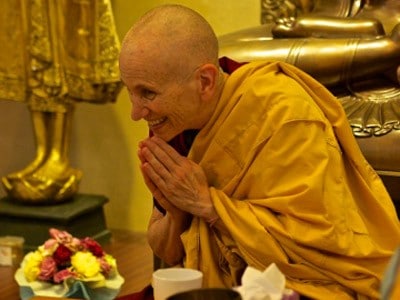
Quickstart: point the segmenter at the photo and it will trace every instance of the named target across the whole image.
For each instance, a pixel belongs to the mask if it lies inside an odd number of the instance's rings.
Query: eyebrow
[[[144,90],[148,90],[153,92],[156,93],[160,93],[160,90],[157,88],[151,85],[146,85],[141,83],[134,86],[133,85],[133,90],[140,91]],[[121,80],[121,81],[128,90],[129,91],[130,91],[129,87]]]

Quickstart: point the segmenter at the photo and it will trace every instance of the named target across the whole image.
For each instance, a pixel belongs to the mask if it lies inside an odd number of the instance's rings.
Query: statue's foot
[[[32,162],[23,169],[19,171],[15,172],[12,173],[7,175],[7,178],[12,179],[24,178],[25,177],[31,174],[41,167],[45,161],[44,160],[42,157],[36,157]]]
[[[46,176],[42,173],[40,174],[34,173],[21,178],[15,178],[3,177],[2,182],[8,195],[12,198],[24,203],[37,204],[56,202],[61,202],[70,198],[77,193],[80,180],[82,176],[81,171],[70,168],[68,170],[59,176]]]

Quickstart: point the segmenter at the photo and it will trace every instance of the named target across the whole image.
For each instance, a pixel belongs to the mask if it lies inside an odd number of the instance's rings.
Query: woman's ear
[[[215,91],[218,85],[218,81],[219,71],[218,67],[213,64],[209,63],[201,66],[198,71],[199,87],[199,92],[202,98],[206,100],[212,97],[215,93]]]

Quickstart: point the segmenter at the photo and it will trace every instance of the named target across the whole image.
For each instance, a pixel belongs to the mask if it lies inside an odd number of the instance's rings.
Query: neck
[[[219,69],[218,81],[217,85],[216,94],[216,99],[217,97],[218,101],[221,96],[222,92],[224,88],[225,83],[229,75],[226,73],[220,68]]]

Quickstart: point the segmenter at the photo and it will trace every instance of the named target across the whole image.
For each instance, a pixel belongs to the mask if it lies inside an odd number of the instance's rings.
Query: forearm
[[[174,265],[180,263],[184,256],[184,250],[180,235],[190,226],[191,216],[187,214],[172,217],[169,213],[163,215],[155,208],[150,221],[147,234],[149,244],[156,256],[157,256],[169,265]]]
[[[299,17],[293,20],[289,19],[280,19],[276,25],[272,29],[272,31],[274,38],[316,37],[323,38],[334,38],[341,37],[345,38],[364,37],[374,38],[385,35],[385,31],[381,22],[375,19],[368,18],[360,19],[315,16],[317,17],[308,16],[303,17]]]

